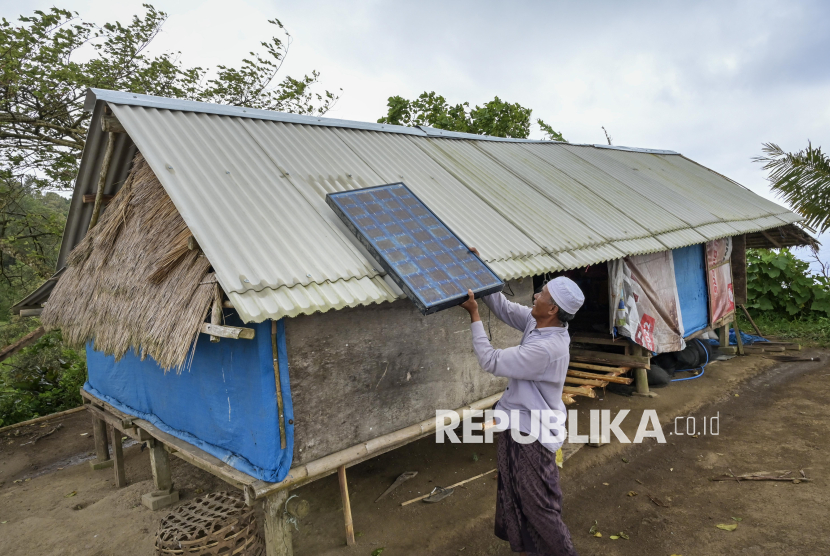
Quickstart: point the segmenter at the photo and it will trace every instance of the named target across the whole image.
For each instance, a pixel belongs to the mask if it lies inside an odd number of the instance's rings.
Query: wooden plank
[[[570,362],[569,364],[569,368],[584,369],[606,372],[613,376],[617,376],[626,373],[630,370],[630,367],[609,366],[595,365],[586,363]]]
[[[591,379],[580,378],[569,376],[567,376],[565,380],[565,384],[574,384],[592,387],[603,387],[607,386],[608,382],[606,381]]]
[[[82,198],[84,204],[94,203],[96,198],[96,194],[85,194]],[[115,196],[116,195],[111,195],[103,194],[102,197],[102,204],[106,205],[110,203]]]
[[[41,326],[21,338],[13,343],[0,350],[0,361],[2,361],[18,352],[20,350],[33,344],[41,337],[45,334],[45,329]]]
[[[629,343],[627,339],[619,338],[614,338],[609,335],[596,335],[596,336],[585,333],[578,333],[571,336],[571,343],[584,343],[600,345],[608,345],[622,348],[626,347]]]
[[[573,387],[565,386],[563,389],[563,393],[574,395],[583,396],[592,398],[596,398],[597,396],[594,390],[590,388],[584,387]]]
[[[253,339],[255,336],[255,330],[250,328],[235,327],[220,325],[209,323],[203,323],[200,332],[214,336],[232,339]]]
[[[346,544],[349,546],[353,546],[356,544],[353,525],[350,503],[346,475],[346,469],[345,465],[341,465],[338,469],[338,478],[341,496],[344,517],[346,536]]]
[[[650,356],[616,354],[572,348],[570,351],[570,360],[578,362],[607,364],[613,366],[619,366],[638,367],[650,369]]]
[[[138,442],[142,441],[140,440],[137,430],[133,429],[124,430],[120,428],[121,426],[121,420],[117,417],[108,413],[104,410],[91,404],[87,404],[87,409],[94,417],[104,422],[111,427],[114,427],[120,430],[122,434],[129,437]]]
[[[631,384],[634,380],[630,378],[610,375],[604,375],[569,369],[567,373],[567,377],[574,377],[584,379],[590,379],[621,384]]]
[[[111,444],[113,449],[114,471],[115,483],[117,488],[122,488],[127,485],[122,441],[122,432],[115,427],[111,427]]]

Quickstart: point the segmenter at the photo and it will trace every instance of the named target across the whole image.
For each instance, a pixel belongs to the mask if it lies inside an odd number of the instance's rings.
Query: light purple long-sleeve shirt
[[[484,302],[498,318],[510,326],[524,332],[519,346],[503,349],[494,349],[489,342],[482,321],[471,323],[474,351],[483,370],[496,376],[509,378],[508,387],[496,407],[509,413],[513,410],[520,410],[520,430],[527,435],[531,432],[530,410],[558,410],[566,414],[565,406],[561,398],[570,357],[569,350],[570,338],[566,327],[536,328],[537,322],[531,315],[531,308],[507,300],[501,292],[483,298]],[[555,452],[562,446],[561,442],[544,442],[540,441],[547,449]]]

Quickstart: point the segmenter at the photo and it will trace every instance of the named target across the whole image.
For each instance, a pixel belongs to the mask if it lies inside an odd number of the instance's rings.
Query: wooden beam
[[[214,298],[211,310],[211,326],[220,326],[223,324],[222,301],[222,297],[221,288],[217,282],[214,286]],[[215,334],[210,334],[210,342],[214,343],[218,343],[220,339],[219,335]]]
[[[110,165],[114,150],[115,137],[115,133],[108,133],[107,145],[101,167],[97,186],[95,202],[94,201],[93,211],[89,226],[88,231],[92,229],[97,224],[100,214],[102,206],[103,192],[105,187]]]
[[[41,337],[45,334],[45,329],[41,326],[27,334],[15,342],[0,350],[0,361],[2,361],[18,352],[20,350],[33,344]]]
[[[781,248],[781,244],[769,234],[766,230],[761,230],[761,234],[765,237],[777,248]]]
[[[354,533],[352,517],[350,505],[348,489],[346,477],[346,469],[345,465],[341,465],[338,469],[338,477],[344,517],[346,536],[346,544],[353,547],[356,543]]]
[[[755,331],[757,335],[763,338],[764,337],[762,333],[759,328],[750,315],[745,305],[741,304],[740,306],[742,310],[752,326]]]
[[[567,377],[575,377],[585,379],[590,379],[621,384],[631,384],[634,380],[630,378],[610,375],[604,375],[569,369],[567,373]]]
[[[570,360],[580,362],[606,364],[614,366],[619,366],[638,367],[648,369],[650,368],[650,357],[638,355],[626,355],[587,350],[570,348]]]
[[[93,194],[84,194],[82,198],[84,204],[94,203],[97,195]],[[105,205],[109,204],[116,195],[108,195],[104,194],[106,195],[102,195],[102,204]]]
[[[570,405],[576,402],[572,395],[563,393],[561,398],[564,404],[566,405]]]
[[[111,442],[113,450],[114,470],[115,483],[117,488],[124,488],[127,484],[125,472],[125,466],[122,441],[122,432],[115,427],[111,427]]]
[[[219,337],[234,339],[253,339],[255,336],[255,330],[250,328],[246,328],[218,325],[210,323],[203,323],[200,332]]]
[[[38,317],[42,315],[43,308],[33,308],[31,309],[21,309],[19,312],[19,316],[24,318],[29,317]]]
[[[101,120],[101,127],[103,132],[112,133],[126,133],[125,129],[117,118],[113,115],[109,115],[103,114]]]

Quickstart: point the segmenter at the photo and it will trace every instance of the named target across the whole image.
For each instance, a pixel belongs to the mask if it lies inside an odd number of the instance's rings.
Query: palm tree
[[[794,210],[806,218],[805,224],[823,233],[830,227],[830,157],[821,151],[821,147],[813,148],[809,141],[807,149],[794,153],[787,153],[774,143],[765,143],[762,149],[766,156],[755,157],[753,161],[764,163],[763,169],[768,170],[772,190],[792,206]]]

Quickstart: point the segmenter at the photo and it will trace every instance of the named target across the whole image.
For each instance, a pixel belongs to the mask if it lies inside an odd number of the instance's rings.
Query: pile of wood
[[[562,397],[563,401],[566,405],[575,403],[575,396],[582,396],[592,398],[599,397],[595,389],[600,388],[604,389],[609,383],[632,384],[635,379],[623,376],[634,368],[650,368],[649,356],[621,354],[575,348],[570,349],[570,361]],[[575,336],[572,341],[581,343],[604,344],[612,345],[629,350],[627,342],[596,338],[584,338]]]

